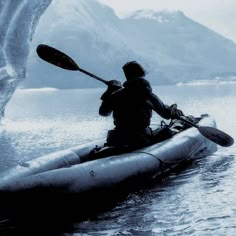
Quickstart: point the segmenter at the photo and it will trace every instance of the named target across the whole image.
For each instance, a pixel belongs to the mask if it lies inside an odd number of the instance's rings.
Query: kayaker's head
[[[137,78],[143,77],[147,74],[146,73],[144,69],[140,64],[135,61],[132,61],[128,62],[122,67],[127,80],[131,80]]]

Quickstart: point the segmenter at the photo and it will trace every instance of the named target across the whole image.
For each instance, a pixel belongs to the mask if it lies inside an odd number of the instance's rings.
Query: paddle
[[[64,53],[54,48],[47,45],[41,44],[39,44],[36,50],[39,57],[44,60],[54,65],[68,70],[79,71],[97,80],[102,82],[108,86],[109,82],[87,71],[80,68],[77,63],[74,62],[74,60]],[[233,145],[234,141],[232,137],[225,133],[224,132],[212,127],[200,126],[197,125],[181,117],[179,117],[179,119],[188,124],[198,129],[201,134],[205,137],[219,145],[226,147]]]
[[[108,85],[108,81],[105,80],[79,67],[79,66],[74,60],[64,53],[54,48],[47,45],[41,44],[39,44],[36,50],[39,57],[45,61],[46,61],[49,63],[64,69],[75,71],[79,71],[97,80],[102,82],[107,85]]]
[[[182,117],[179,117],[178,119],[198,129],[199,132],[205,137],[215,143],[219,145],[224,147],[228,147],[234,144],[234,139],[230,136],[222,131],[217,129],[213,127],[204,126],[200,126],[191,122],[187,120]]]

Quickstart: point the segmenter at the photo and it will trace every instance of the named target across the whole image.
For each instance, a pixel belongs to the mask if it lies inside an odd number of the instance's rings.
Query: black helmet
[[[127,79],[127,80],[136,78],[140,77],[144,77],[146,74],[145,70],[144,69],[140,64],[135,61],[132,61],[128,62],[122,67],[124,72]]]

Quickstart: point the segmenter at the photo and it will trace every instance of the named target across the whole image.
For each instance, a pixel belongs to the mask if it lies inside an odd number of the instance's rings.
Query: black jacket
[[[118,130],[143,130],[149,126],[151,121],[152,113],[152,109],[162,117],[166,119],[171,119],[171,108],[163,103],[156,95],[152,93],[152,89],[148,81],[142,78],[138,78],[132,80],[126,81],[123,85],[123,87],[112,93],[108,90],[103,94],[101,98],[103,101],[101,105],[99,110],[99,114],[103,116],[109,116],[113,111],[114,124]]]

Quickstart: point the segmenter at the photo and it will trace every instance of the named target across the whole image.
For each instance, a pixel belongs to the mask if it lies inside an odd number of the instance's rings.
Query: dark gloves
[[[117,90],[121,88],[122,88],[121,82],[117,80],[111,80],[109,81],[108,82],[108,87],[107,91],[111,92],[112,93]]]
[[[108,87],[107,89],[101,97],[101,100],[107,99],[112,93],[120,89],[121,88],[122,88],[121,82],[116,80],[111,80],[109,81],[108,82]]]
[[[177,105],[175,104],[174,104],[170,106],[171,112],[171,118],[173,119],[177,119],[181,116],[184,116],[184,114],[181,110],[177,109]]]

